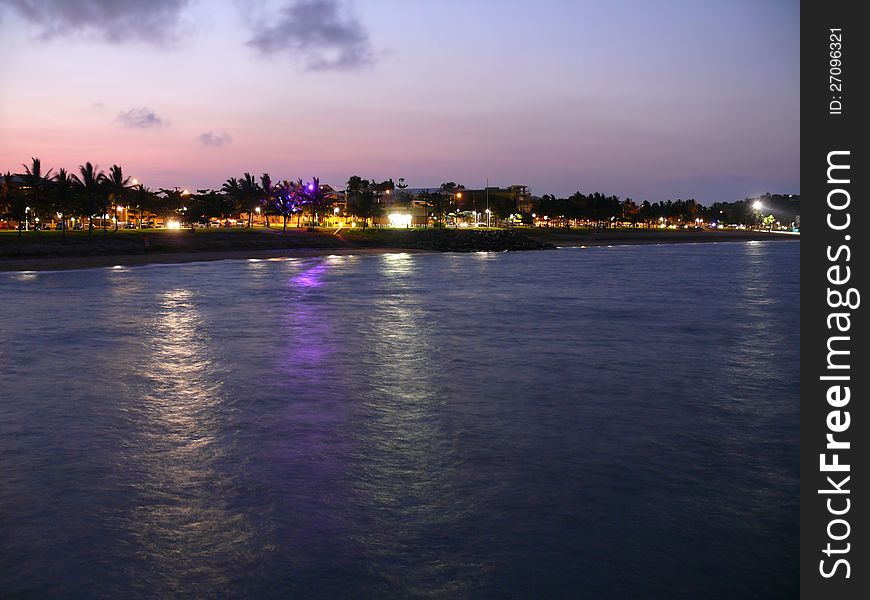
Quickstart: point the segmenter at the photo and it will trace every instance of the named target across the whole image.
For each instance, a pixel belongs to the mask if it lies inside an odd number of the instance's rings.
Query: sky
[[[703,203],[737,200],[760,193],[799,193],[799,2],[795,0],[601,0],[51,0],[0,0],[0,171],[22,171],[21,164],[39,156],[46,167],[74,169],[88,160],[107,170],[114,163],[149,187],[218,188],[228,177],[269,172],[274,180],[318,177],[338,188],[352,175],[380,180],[403,177],[411,187],[433,187],[450,180],[467,186],[526,184],[534,195],[599,192],[648,201],[693,198]]]

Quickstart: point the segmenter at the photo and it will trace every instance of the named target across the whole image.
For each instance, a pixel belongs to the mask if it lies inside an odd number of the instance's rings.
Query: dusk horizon
[[[32,2],[0,0],[0,48],[12,85],[0,93],[0,171],[17,172],[35,156],[47,167],[74,169],[88,161],[106,169],[115,163],[149,187],[219,188],[229,176],[267,172],[276,178],[317,177],[338,187],[354,175],[381,180],[402,178],[413,188],[435,188],[447,180],[469,186],[527,184],[534,195],[602,192],[649,202],[692,198],[704,204],[742,199],[764,193],[799,194],[799,18],[790,1],[758,6],[750,2],[674,3],[652,7],[636,2],[610,3],[606,6],[544,2],[531,7],[516,2],[495,12],[485,3],[409,7],[399,2],[228,2],[203,4],[174,0],[154,3]]]

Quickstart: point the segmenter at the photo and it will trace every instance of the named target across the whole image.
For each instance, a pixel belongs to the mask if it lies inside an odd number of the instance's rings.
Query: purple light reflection
[[[321,275],[326,271],[328,267],[327,263],[324,262],[310,268],[300,273],[291,279],[291,282],[301,287],[308,288],[312,288],[320,286],[322,282],[320,279]]]

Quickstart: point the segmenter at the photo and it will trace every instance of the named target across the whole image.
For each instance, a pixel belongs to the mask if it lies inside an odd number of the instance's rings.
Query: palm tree
[[[243,206],[247,208],[248,212],[248,228],[252,227],[252,216],[255,208],[258,204],[262,193],[259,185],[254,177],[250,173],[246,172],[238,183],[240,197]]]
[[[116,232],[118,230],[117,209],[119,201],[126,203],[126,199],[131,188],[129,184],[130,178],[125,178],[121,167],[117,165],[113,165],[108,174],[104,179],[104,183],[107,193],[107,197],[111,200],[112,214],[114,218]]]
[[[232,199],[234,205],[233,210],[241,210],[242,200],[242,194],[238,180],[234,177],[231,177],[222,185],[221,190],[225,195]]]
[[[105,177],[104,173],[98,170],[98,167],[87,161],[84,165],[79,166],[80,175],[71,175],[78,189],[78,196],[82,213],[87,215],[89,223],[88,232],[90,236],[93,229],[92,217],[98,210],[105,208],[105,196],[102,186],[102,182]],[[105,213],[104,209],[101,214]]]
[[[7,172],[0,180],[0,216],[5,217],[18,214],[18,204],[21,199],[11,173]]]
[[[25,172],[22,178],[22,187],[26,197],[30,203],[31,211],[35,213],[44,209],[43,203],[47,196],[48,189],[51,184],[51,168],[43,175],[40,158],[32,158],[32,162],[31,166],[23,164]],[[28,217],[25,210],[25,218],[29,218]]]
[[[298,183],[285,180],[277,186],[274,196],[274,206],[283,217],[283,232],[286,233],[287,221],[287,217],[299,208],[302,203],[303,188],[301,178]]]
[[[54,184],[52,190],[54,208],[61,214],[61,225],[62,237],[65,237],[66,229],[66,217],[68,212],[72,209],[75,198],[75,183],[73,177],[69,175],[65,169],[61,167],[54,178]]]
[[[279,186],[273,184],[269,174],[264,172],[261,176],[262,204],[267,211],[269,206],[271,206],[273,199],[275,199]],[[269,228],[268,215],[265,218],[266,227]]]
[[[156,209],[156,193],[143,185],[140,184],[134,187],[134,192],[133,196],[138,213],[138,220],[137,224],[139,229],[142,229],[142,221],[143,209],[153,213]]]
[[[313,219],[312,224],[316,226],[317,225],[318,215],[324,213],[326,206],[326,196],[319,184],[319,178],[314,177],[312,181],[306,188],[305,193],[309,204]]]

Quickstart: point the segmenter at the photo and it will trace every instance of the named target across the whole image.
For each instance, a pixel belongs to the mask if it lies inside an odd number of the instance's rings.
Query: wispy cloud
[[[285,5],[278,16],[255,27],[251,38],[247,43],[264,54],[286,54],[297,60],[308,70],[355,70],[374,64],[374,56],[367,29],[336,0],[296,0]]]
[[[204,146],[210,146],[217,147],[222,146],[231,142],[233,140],[227,133],[217,134],[210,132],[199,134],[198,139]]]
[[[109,42],[118,43],[129,41],[152,43],[164,43],[174,37],[182,10],[188,5],[190,0],[0,0],[0,5],[7,5],[14,9],[24,18],[37,26],[42,38],[51,38],[80,33],[90,34]]]
[[[146,107],[140,108],[133,108],[129,110],[120,112],[115,121],[121,125],[128,128],[141,129],[158,128],[165,124],[164,120],[160,117],[151,109]]]

